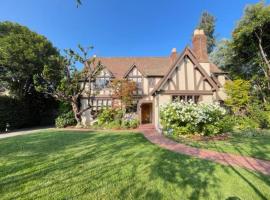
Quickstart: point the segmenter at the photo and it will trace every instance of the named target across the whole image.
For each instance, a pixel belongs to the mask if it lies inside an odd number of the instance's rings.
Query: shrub
[[[203,131],[202,129],[203,134],[208,136],[212,135],[216,135],[220,133],[222,133],[222,128],[220,126],[219,127],[217,123],[213,123],[215,124],[205,124],[203,127]]]
[[[137,128],[139,124],[139,121],[136,113],[127,113],[123,116],[122,123],[122,127],[125,128]]]
[[[252,119],[248,117],[244,116],[245,117],[241,117],[237,116],[238,117],[235,117],[236,124],[235,127],[237,130],[244,131],[250,130],[257,129],[259,128],[259,124]]]
[[[133,119],[129,120],[123,120],[122,123],[122,128],[137,128],[139,124],[139,120],[137,119]]]
[[[105,128],[112,129],[120,129],[121,127],[121,120],[117,120],[113,121],[109,123],[106,125],[105,124]]]
[[[114,121],[118,119],[119,121],[123,116],[123,111],[121,109],[111,108],[105,108],[107,109],[103,109],[100,113],[97,118],[97,121],[98,125],[104,125],[109,124]]]
[[[234,126],[236,125],[236,121],[234,116],[228,115],[225,116],[220,120],[216,123],[216,127],[217,125],[220,129],[220,132],[224,133],[233,131]]]
[[[262,105],[257,104],[253,103],[248,106],[248,117],[252,119],[256,123],[258,124],[258,127],[263,129],[268,128],[270,127],[270,120],[269,115],[270,117],[270,112],[266,110],[264,106]]]
[[[180,135],[183,134],[197,133],[202,133],[206,135],[217,134],[221,132],[223,128],[217,126],[219,121],[224,117],[226,113],[225,109],[216,104],[195,104],[192,102],[174,102],[161,107],[161,122],[165,131],[168,132],[168,130],[174,134]]]
[[[102,110],[101,113],[100,113],[97,118],[97,123],[99,126],[103,126],[103,128],[115,129],[124,128],[135,128],[137,127],[139,123],[136,113],[129,113],[123,114],[123,111],[120,109],[113,108],[109,108]]]
[[[55,122],[56,127],[59,128],[63,128],[69,126],[76,125],[76,121],[74,117],[74,113],[72,111],[68,111],[70,112],[60,114],[56,119]]]

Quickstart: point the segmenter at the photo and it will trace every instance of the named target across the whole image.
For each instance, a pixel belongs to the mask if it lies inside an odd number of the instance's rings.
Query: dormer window
[[[101,71],[99,75],[96,77],[95,86],[98,89],[103,89],[108,87],[111,80],[111,76],[110,73],[104,70],[102,71]]]
[[[106,77],[99,77],[95,79],[97,80],[96,81],[95,84],[96,88],[101,89],[107,88],[110,82],[110,78]]]

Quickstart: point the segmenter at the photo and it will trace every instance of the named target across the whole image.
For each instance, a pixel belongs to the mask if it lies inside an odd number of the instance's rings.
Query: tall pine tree
[[[201,16],[199,23],[197,27],[199,29],[203,29],[207,37],[207,49],[208,53],[211,53],[213,50],[215,46],[216,40],[214,35],[215,27],[216,18],[212,15],[210,14],[206,11],[204,11]]]

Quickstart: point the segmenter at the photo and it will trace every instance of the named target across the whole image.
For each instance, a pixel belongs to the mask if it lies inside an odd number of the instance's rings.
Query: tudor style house
[[[137,90],[134,94],[134,110],[138,115],[141,124],[150,123],[154,124],[157,129],[160,129],[160,107],[164,104],[174,101],[181,100],[187,101],[192,100],[196,103],[203,102],[207,103],[222,102],[225,97],[223,86],[226,80],[226,73],[221,70],[214,64],[209,61],[207,50],[207,38],[202,30],[194,30],[194,35],[192,40],[193,48],[186,47],[179,55],[174,47],[169,57],[95,57],[103,67],[103,69],[97,79],[95,85],[100,89],[98,95],[94,97],[93,103],[96,111],[102,107],[109,107],[114,105],[118,100],[112,98],[110,89],[108,85],[111,80],[115,78],[121,78],[131,80],[137,83]],[[83,113],[83,123],[88,124],[91,120],[90,112]],[[82,97],[81,103],[83,109],[87,104],[87,99]]]

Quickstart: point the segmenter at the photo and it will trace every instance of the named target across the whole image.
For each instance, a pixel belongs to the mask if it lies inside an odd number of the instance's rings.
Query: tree
[[[54,119],[55,115],[55,111],[57,108],[57,103],[54,99],[35,90],[33,77],[38,74],[42,73],[44,66],[51,67],[54,71],[56,77],[59,73],[58,61],[61,56],[59,52],[44,36],[30,30],[26,27],[19,24],[5,21],[7,22],[0,22],[0,85],[9,92],[10,98],[15,98],[24,106],[25,112],[23,117],[26,123],[23,125],[27,126],[47,125],[53,123],[47,119]]]
[[[77,9],[81,4],[82,6],[82,1],[80,0],[76,0],[77,5]]]
[[[250,102],[251,98],[250,94],[251,86],[250,82],[240,79],[236,79],[238,80],[227,82],[226,83],[224,87],[227,95],[227,97],[225,100],[225,104],[232,109],[232,111],[236,114],[243,114],[243,112],[245,112],[247,107]]]
[[[137,87],[135,82],[124,79],[114,79],[111,84],[112,92],[112,96],[113,98],[121,100],[121,106],[122,108],[124,104],[125,109],[126,108],[128,108],[132,106],[133,104],[133,95],[136,90]]]
[[[230,41],[226,39],[223,39],[219,41],[216,46],[210,54],[209,56],[211,61],[222,69],[224,70],[224,69],[228,70],[228,66],[234,65],[233,64],[231,59],[232,55],[232,52],[230,48],[229,47]]]
[[[61,68],[60,72],[57,76],[51,66],[45,66],[42,73],[35,76],[35,83],[37,91],[43,92],[47,94],[52,96],[58,100],[62,101],[67,102],[71,105],[75,118],[77,122],[77,126],[81,126],[82,118],[82,114],[90,109],[90,114],[93,107],[93,100],[94,96],[98,94],[97,88],[94,88],[94,83],[98,74],[102,70],[102,66],[99,64],[94,68],[92,63],[94,62],[95,58],[88,59],[88,53],[93,47],[82,48],[79,44],[79,52],[76,52],[70,49],[65,50],[65,58],[60,60],[59,65]],[[87,105],[85,108],[81,108],[80,104],[80,100],[82,96],[87,97]],[[76,67],[78,63],[84,64],[84,68],[82,71],[78,71]],[[58,76],[62,77],[59,80]]]
[[[233,33],[232,43],[231,43],[234,54],[233,58],[234,62],[238,65],[241,70],[240,72],[248,78],[252,79],[257,85],[258,92],[260,92],[262,100],[266,102],[270,95],[270,62],[269,58],[270,54],[270,6],[266,6],[264,2],[262,1],[258,3],[247,7],[244,13],[244,15],[239,22]]]
[[[244,14],[233,31],[232,39],[222,43],[220,43],[211,55],[211,58],[214,63],[219,65],[226,71],[230,73],[230,77],[234,79],[242,78],[240,79],[250,80],[251,85],[253,85],[251,93],[264,103],[270,100],[270,67],[269,63],[270,49],[270,6],[266,6],[263,1],[256,4],[248,6],[245,10]]]
[[[58,51],[45,37],[33,32],[26,27],[20,25],[16,23],[6,22],[0,22],[0,65],[1,67],[0,80],[9,91],[15,96],[19,98],[23,97],[34,92],[33,77],[34,75],[39,74],[43,71],[44,67],[49,67],[53,69],[56,75],[58,74],[59,68],[58,62],[60,55]]]
[[[199,29],[203,29],[207,37],[207,49],[208,53],[211,53],[213,50],[214,49],[216,40],[214,35],[215,29],[215,24],[216,20],[214,16],[209,13],[205,11],[204,11],[201,16],[199,23],[197,27]]]

